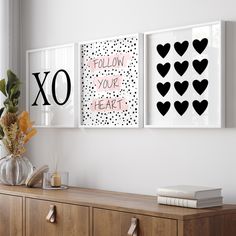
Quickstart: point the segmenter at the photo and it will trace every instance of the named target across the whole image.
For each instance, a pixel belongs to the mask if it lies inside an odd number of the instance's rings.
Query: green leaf
[[[0,117],[1,117],[3,112],[5,108],[4,107],[0,109]]]
[[[8,112],[12,113],[16,113],[18,111],[18,107],[10,105],[9,107],[8,105]]]
[[[8,98],[4,101],[4,103],[5,107],[7,111],[7,112],[14,113],[18,111],[18,105],[17,107],[18,103],[18,100],[15,100],[13,101]]]
[[[4,136],[4,132],[2,127],[0,125],[0,140],[2,140]]]
[[[18,91],[13,95],[12,96],[13,101],[15,99],[17,99],[17,102],[19,97],[20,97],[20,91]]]
[[[19,103],[18,99],[13,99],[12,102],[13,106],[17,106]]]
[[[14,94],[15,96],[18,92],[19,94],[19,91],[20,83],[16,83],[15,86],[14,84],[10,90],[10,94],[9,95],[10,99],[13,99],[14,98]]]
[[[0,91],[6,96],[7,96],[6,91],[6,84],[5,79],[1,79],[3,80],[0,80]]]
[[[7,98],[6,100],[5,98],[4,105],[6,106],[10,104],[11,102],[9,98]]]
[[[13,86],[20,83],[20,81],[14,73],[10,70],[8,70],[7,73],[8,79],[6,87],[6,90],[9,96],[10,96],[10,93]]]

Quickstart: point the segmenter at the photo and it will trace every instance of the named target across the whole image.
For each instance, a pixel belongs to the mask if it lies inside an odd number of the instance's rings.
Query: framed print
[[[77,83],[75,79],[76,73],[75,63],[77,50],[74,44],[65,45],[54,47],[32,50],[27,51],[26,56],[27,95],[27,108],[33,121],[35,122],[35,126],[40,127],[76,127],[77,125],[76,118],[77,120]]]
[[[80,43],[79,48],[79,68],[80,72],[79,83],[80,104],[79,113],[79,127],[96,127],[101,128],[105,127],[110,128],[123,128],[127,127],[132,128],[142,127],[142,90],[143,92],[142,80],[143,46],[143,35],[139,34],[124,36]]]
[[[145,57],[144,61],[145,89],[144,121],[145,127],[188,128],[219,128],[224,126],[224,57],[225,45],[224,22],[213,22],[211,23],[189,26],[179,28],[163,30],[144,34],[144,53]]]

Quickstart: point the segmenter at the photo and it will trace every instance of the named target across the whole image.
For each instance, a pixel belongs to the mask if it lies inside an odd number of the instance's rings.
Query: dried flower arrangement
[[[24,146],[36,133],[36,129],[32,127],[33,123],[30,121],[29,112],[23,111],[20,115],[18,111],[20,92],[20,86],[21,82],[11,70],[7,70],[7,77],[8,77],[7,81],[4,79],[0,80],[0,90],[6,98],[4,102],[4,106],[0,110],[0,139],[9,153],[14,157],[18,157],[22,155],[26,150]]]

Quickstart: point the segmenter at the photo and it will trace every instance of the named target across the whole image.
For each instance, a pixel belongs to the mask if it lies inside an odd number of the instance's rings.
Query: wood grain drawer
[[[179,225],[179,229],[181,233],[181,235],[186,236],[236,236],[236,214],[230,214],[226,215],[219,215],[212,217],[205,217],[201,218],[182,221],[180,221]]]
[[[153,217],[135,214],[121,212],[94,208],[93,211],[93,236],[126,236],[131,224],[131,218],[137,218],[138,222],[137,236],[177,236],[177,222],[176,220]]]
[[[9,236],[22,236],[23,234],[23,204],[22,197],[0,194],[0,235]]]
[[[0,185],[0,236],[81,236],[128,236],[128,230],[132,236],[236,236],[236,205],[225,204],[221,207],[217,207],[206,209],[192,209],[160,205],[156,204],[156,196],[150,196],[122,193],[118,193],[100,190],[77,188],[71,187],[65,191],[56,191],[44,190],[36,188],[28,188],[20,186],[10,186]],[[51,215],[50,204],[56,209],[55,222],[50,222],[46,221],[46,216]],[[54,219],[54,217],[48,219]]]
[[[57,236],[89,236],[89,208],[87,207],[69,204],[40,200],[28,198],[26,200],[26,236],[40,236],[44,235]],[[46,220],[46,217],[49,213],[51,205],[55,207],[55,222],[50,222]]]

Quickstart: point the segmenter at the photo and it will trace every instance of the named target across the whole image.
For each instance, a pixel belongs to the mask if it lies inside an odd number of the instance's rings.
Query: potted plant
[[[26,150],[25,145],[36,133],[36,129],[32,127],[32,123],[30,120],[28,112],[24,111],[20,114],[18,110],[20,94],[20,88],[21,82],[11,70],[7,70],[7,81],[4,79],[0,80],[0,91],[6,98],[3,103],[4,105],[0,110],[0,139],[6,150],[8,154],[0,160],[0,182],[4,184],[13,185],[20,185],[24,184],[29,174],[31,174],[33,170],[33,167],[29,160],[24,156]]]

